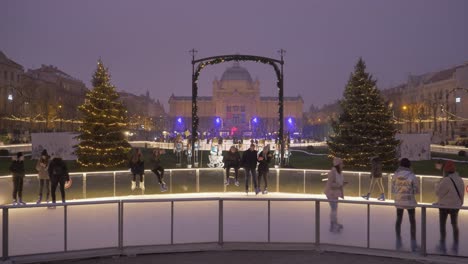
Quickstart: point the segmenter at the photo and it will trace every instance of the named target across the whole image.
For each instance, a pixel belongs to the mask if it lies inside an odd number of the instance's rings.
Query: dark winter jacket
[[[262,157],[263,158],[262,160],[258,159],[259,164],[258,167],[258,172],[268,172],[269,170],[269,164],[272,159],[273,156],[271,152],[267,152],[266,156],[263,151],[261,151],[258,157],[258,158]]]
[[[226,168],[229,167],[239,168],[240,166],[240,162],[241,158],[240,155],[238,151],[234,152],[228,151],[223,158],[224,167]]]
[[[11,173],[12,171],[13,177],[24,177],[25,175],[24,161],[22,160],[13,160],[9,168],[9,169]]]
[[[135,162],[131,160],[129,164],[130,169],[132,174],[140,175],[144,174],[144,169],[145,169],[144,165],[144,161],[139,158],[136,162]]]
[[[51,180],[59,180],[64,179],[65,181],[69,181],[69,174],[68,169],[65,162],[60,158],[56,157],[57,158],[53,158],[48,167],[48,173]]]
[[[160,160],[161,155],[159,154],[157,155],[153,155],[153,157],[151,161],[150,160],[150,164],[152,168],[152,170],[155,170],[163,166],[161,164],[161,158]],[[144,171],[144,168],[143,169]]]
[[[248,168],[255,169],[257,165],[257,153],[259,153],[255,150],[250,150],[250,148],[244,152],[242,156],[242,161],[241,163],[243,167]]]

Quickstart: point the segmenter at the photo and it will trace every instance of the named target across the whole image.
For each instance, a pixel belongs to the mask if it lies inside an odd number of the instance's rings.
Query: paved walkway
[[[394,257],[376,256],[331,252],[307,251],[245,251],[237,250],[235,251],[210,251],[179,253],[164,253],[144,255],[98,258],[83,260],[70,260],[65,263],[74,264],[144,264],[163,263],[192,264],[196,263],[211,264],[244,264],[248,263],[273,264],[327,264],[331,263],[348,264],[365,264],[369,263],[388,264],[430,263],[462,263],[456,258],[452,260],[448,259],[439,261],[436,259],[429,260],[416,257],[413,259],[402,259],[397,255]],[[52,264],[64,263],[62,262],[48,262]]]

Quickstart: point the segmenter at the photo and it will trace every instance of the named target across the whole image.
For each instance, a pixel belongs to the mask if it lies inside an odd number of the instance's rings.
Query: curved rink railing
[[[132,176],[129,171],[115,171],[74,173],[70,174],[74,185],[66,191],[67,200],[83,199],[107,197],[117,197],[134,195],[162,194],[155,175],[151,171],[145,170],[145,190],[137,189],[133,191],[130,189]],[[166,169],[164,177],[169,189],[165,194],[174,194],[208,192],[245,192],[245,178],[243,168],[239,172],[240,187],[236,187],[233,183],[233,169],[230,174],[232,181],[229,186],[224,186],[224,170],[215,168],[197,168],[193,169]],[[303,194],[322,194],[325,183],[323,181],[326,177],[327,170],[295,169],[270,169],[268,188],[270,192],[298,193]],[[345,180],[349,182],[345,189],[345,196],[359,197],[367,193],[370,181],[369,172],[360,172],[344,171]],[[436,201],[434,186],[440,180],[440,176],[418,176],[421,191],[417,198],[418,202],[429,203]],[[23,200],[28,203],[37,201],[38,195],[39,183],[37,179],[37,174],[28,174],[24,180],[23,195]],[[0,204],[10,204],[12,188],[11,176],[0,176]],[[391,200],[391,173],[384,173],[383,178],[386,197]],[[376,197],[381,193],[376,185],[371,197]],[[468,185],[468,180],[465,178],[465,185]],[[250,192],[253,186],[250,182]]]
[[[95,255],[133,254],[131,252],[161,252],[169,249],[161,247],[177,248],[188,244],[192,248],[215,248],[231,242],[258,243],[269,245],[286,243],[313,248],[326,245],[339,245],[363,248],[394,250],[394,206],[390,203],[345,200],[340,202],[339,217],[345,228],[341,234],[329,233],[329,207],[326,199],[303,197],[293,194],[289,197],[278,197],[274,195],[248,196],[232,193],[234,197],[228,197],[231,191],[243,190],[243,186],[223,186],[223,172],[219,169],[168,170],[167,178],[171,193],[206,192],[216,192],[211,198],[182,198],[163,196],[157,199],[145,199],[81,202],[73,202],[58,206],[54,211],[43,206],[29,205],[20,207],[2,206],[1,216],[2,256],[4,260],[38,260],[63,259],[82,254],[86,257],[91,249]],[[324,171],[307,170],[273,169],[270,178],[270,191],[291,192],[306,194],[323,189]],[[435,247],[438,240],[438,211],[436,207],[421,203],[417,210],[417,232],[422,254],[436,254]],[[86,175],[73,174],[74,184],[67,194],[72,194],[82,176],[81,198],[98,194],[89,186],[97,184],[96,177],[101,173]],[[128,172],[113,172],[107,174],[113,183],[103,194],[112,193],[116,196],[130,186]],[[468,257],[468,238],[464,233],[464,223],[468,222],[468,207],[463,207],[459,214],[460,232],[460,257]],[[352,186],[358,184],[364,190],[369,174],[346,172],[345,176]],[[409,251],[409,229],[406,216],[402,228],[405,250]],[[423,189],[429,191],[428,186],[437,181],[438,177],[420,177]],[[204,173],[212,174],[215,186],[209,187],[203,185],[211,182]],[[448,224],[447,235],[448,247],[451,240],[451,229]],[[160,193],[156,186],[146,191]],[[423,193],[420,198],[428,200],[432,197]],[[219,192],[226,192],[227,197],[217,197]],[[363,191],[349,190],[347,197],[353,192],[359,194]],[[125,181],[120,188],[119,180]]]

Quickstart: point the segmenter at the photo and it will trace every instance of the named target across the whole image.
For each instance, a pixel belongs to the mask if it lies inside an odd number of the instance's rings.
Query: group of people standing
[[[61,158],[59,155],[55,155],[53,159],[48,155],[47,150],[44,149],[41,153],[41,155],[37,162],[35,169],[38,171],[39,187],[38,201],[35,203],[40,204],[43,199],[44,188],[46,195],[46,202],[49,203],[49,197],[51,196],[53,205],[56,203],[56,195],[55,195],[57,187],[59,187],[61,194],[62,202],[65,203],[65,186],[70,180],[68,169],[65,162]],[[24,160],[23,152],[18,152],[15,159],[14,158],[9,168],[9,169],[12,174],[13,182],[13,191],[12,196],[13,200],[12,205],[25,205],[23,198],[23,183],[25,175]],[[54,206],[50,206],[50,208],[55,208]]]
[[[239,187],[238,174],[239,167],[243,167],[245,171],[245,191],[248,195],[249,189],[249,184],[252,179],[253,182],[255,194],[261,193],[266,194],[268,193],[268,180],[269,166],[273,156],[270,150],[270,146],[269,144],[264,147],[260,153],[256,150],[256,146],[253,142],[243,154],[241,159],[238,149],[234,146],[231,146],[230,150],[226,154],[223,159],[224,167],[226,171],[225,176],[226,176],[225,185],[230,185],[230,179],[229,174],[232,167],[234,169],[235,179],[235,185]],[[264,185],[263,192],[260,187],[263,178]]]
[[[440,206],[439,211],[440,239],[437,249],[443,254],[447,254],[446,237],[446,224],[448,216],[450,215],[453,232],[453,243],[451,249],[454,254],[458,254],[459,242],[459,238],[458,217],[459,209],[464,203],[464,184],[462,179],[456,171],[455,163],[449,160],[438,166],[443,172],[443,177],[435,187],[435,193],[437,197],[437,202],[433,204]],[[400,250],[403,246],[401,235],[401,226],[405,209],[409,215],[411,250],[416,252],[418,248],[416,237],[416,228],[415,209],[417,205],[416,196],[420,191],[419,182],[411,169],[411,162],[406,158],[402,158],[397,169],[391,179],[391,190],[395,201],[396,213],[395,231],[396,237],[396,249]],[[343,166],[343,160],[337,157],[333,158],[333,166],[329,172],[327,181],[324,192],[326,194],[331,209],[330,216],[330,232],[338,233],[343,229],[343,225],[338,222],[338,204],[337,202],[340,197],[344,200],[344,193],[343,188],[347,183],[344,179],[342,172]],[[371,177],[376,178],[371,180],[369,193],[362,197],[368,200],[375,182],[380,182],[380,186],[382,193],[378,200],[385,200],[383,185],[381,182],[381,166],[380,159],[372,159],[372,168]]]

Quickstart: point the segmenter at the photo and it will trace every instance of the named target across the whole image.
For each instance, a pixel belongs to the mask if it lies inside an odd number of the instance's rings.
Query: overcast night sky
[[[365,61],[368,69],[378,81],[377,85],[382,89],[405,82],[409,74],[421,74],[462,64],[468,60],[468,0],[326,0],[321,1],[301,0],[229,0],[166,1],[160,0],[149,1],[83,0],[77,1],[43,0],[34,1],[2,0],[0,4],[0,49],[11,59],[23,65],[25,69],[38,68],[42,64],[55,65],[65,72],[85,82],[88,87],[99,56],[110,70],[113,84],[120,90],[141,94],[149,90],[152,97],[161,101],[166,106],[170,94],[191,96],[191,56],[188,51],[193,48],[198,49],[197,58],[236,53],[279,58],[278,49],[285,48],[285,96],[303,96],[305,111],[312,104],[318,106],[333,102],[341,97],[350,73],[361,55]],[[276,96],[275,76],[271,66],[246,61],[240,65],[246,67],[254,78],[258,78],[263,96]],[[207,67],[200,75],[200,95],[211,95],[213,80],[233,63],[229,62]]]

